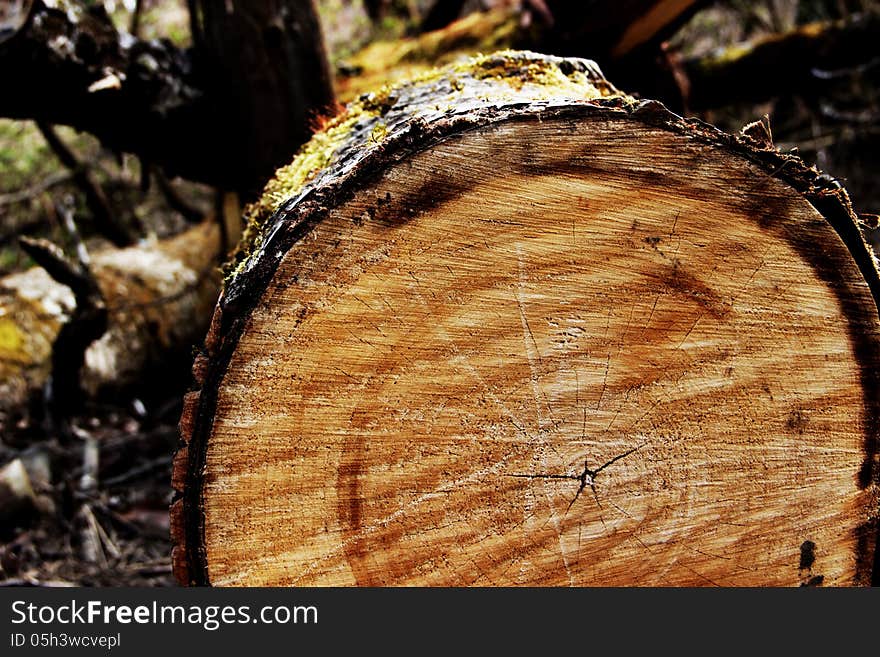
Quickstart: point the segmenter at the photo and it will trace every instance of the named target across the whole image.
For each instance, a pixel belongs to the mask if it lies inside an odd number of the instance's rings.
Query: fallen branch
[[[6,206],[29,201],[55,186],[66,182],[72,179],[73,175],[70,171],[57,171],[48,175],[39,182],[29,187],[12,192],[0,194],[0,206]]]
[[[33,0],[24,23],[0,35],[0,116],[71,126],[96,135],[109,150],[135,153],[144,161],[160,165],[168,174],[240,191],[257,191],[282,160],[309,136],[308,119],[311,113],[332,103],[333,95],[315,10],[311,1],[257,2],[195,0],[191,2],[196,52],[175,48],[168,40],[144,40],[120,34],[101,4],[70,0]]]
[[[72,263],[59,247],[46,240],[21,237],[20,242],[22,249],[58,283],[67,287],[73,292],[75,304],[69,318],[60,328],[52,345],[51,366],[51,375],[47,381],[46,395],[50,421],[62,439],[70,439],[69,416],[80,404],[83,396],[80,384],[80,373],[85,361],[85,353],[89,346],[103,335],[107,328],[107,309],[100,288],[88,269],[87,262],[81,258],[79,263]]]
[[[100,4],[87,8],[71,0],[53,2],[51,7],[42,0],[34,0],[23,24],[9,37],[0,43],[0,85],[5,90],[0,99],[0,115],[20,119],[35,119],[44,123],[68,125],[95,135],[112,150],[147,154],[152,161],[163,162],[195,178],[212,177],[210,162],[206,162],[204,148],[209,144],[208,118],[198,107],[204,96],[197,86],[185,55],[167,42],[135,40],[123,43],[112,21]]]
[[[467,56],[507,48],[525,48],[547,53],[586,56],[596,60],[606,72],[612,71],[623,86],[636,90],[649,85],[657,74],[656,52],[660,42],[669,36],[706,2],[702,0],[605,0],[583,3],[543,0],[528,0],[520,8],[512,7],[472,13],[437,29],[425,32],[416,37],[387,41],[374,41],[342,64],[336,90],[341,100],[347,101],[387,84],[418,75],[436,66],[459,60]],[[457,2],[444,2],[438,2],[437,12],[452,12]],[[443,20],[432,21],[429,26],[443,24],[450,15],[443,13]]]

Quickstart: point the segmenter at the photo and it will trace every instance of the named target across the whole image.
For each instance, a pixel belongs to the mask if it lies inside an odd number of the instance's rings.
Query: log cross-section
[[[361,98],[329,125],[267,189],[220,301],[180,424],[185,445],[175,463],[175,486],[183,493],[172,508],[176,573],[183,583],[226,585],[862,585],[871,583],[877,531],[880,327],[876,302],[880,280],[844,191],[804,163],[746,135],[732,136],[617,93],[588,62],[502,52]]]

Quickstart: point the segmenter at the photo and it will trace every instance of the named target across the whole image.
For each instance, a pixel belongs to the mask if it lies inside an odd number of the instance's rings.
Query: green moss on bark
[[[508,105],[543,101],[567,104],[623,95],[604,79],[595,64],[586,60],[549,57],[533,53],[508,50],[472,58],[465,62],[431,70],[398,85],[388,85],[360,97],[348,104],[342,112],[328,121],[299,152],[290,164],[280,169],[266,186],[261,199],[245,208],[246,227],[236,255],[227,267],[227,282],[245,269],[278,219],[276,214],[282,205],[301,196],[324,176],[325,181],[344,174],[344,167],[352,167],[375,149],[382,149],[387,142],[421,122],[448,121],[481,109],[496,108],[501,111]]]

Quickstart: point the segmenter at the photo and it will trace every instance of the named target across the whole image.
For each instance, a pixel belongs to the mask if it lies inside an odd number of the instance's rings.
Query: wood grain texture
[[[175,479],[186,490],[173,509],[177,575],[185,583],[225,585],[846,585],[871,583],[877,527],[878,338],[877,273],[839,190],[825,189],[802,163],[678,118],[652,104],[622,106],[598,100],[557,111],[536,103],[492,121],[480,116],[386,148],[347,179],[323,182],[278,212],[255,265],[229,283],[195,373],[199,389],[188,397],[180,428],[188,446],[179,454]]]

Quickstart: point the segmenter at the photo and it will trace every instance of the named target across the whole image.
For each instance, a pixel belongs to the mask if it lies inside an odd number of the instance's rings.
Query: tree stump
[[[590,62],[506,51],[436,72],[411,83],[361,97],[331,122],[268,187],[220,299],[180,424],[184,445],[176,460],[174,486],[182,493],[172,509],[176,574],[183,583],[225,585],[864,585],[873,578],[878,500],[878,273],[845,193],[833,179],[774,149],[760,123],[735,137],[616,92]]]

